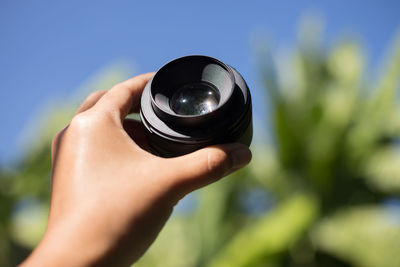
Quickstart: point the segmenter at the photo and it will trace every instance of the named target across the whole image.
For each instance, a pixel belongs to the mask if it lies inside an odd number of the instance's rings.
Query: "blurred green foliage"
[[[378,76],[370,75],[362,48],[358,42],[347,38],[329,48],[321,42],[321,35],[313,25],[306,25],[301,32],[298,45],[282,55],[262,44],[256,55],[266,89],[265,98],[270,107],[263,126],[272,135],[253,145],[254,158],[250,166],[208,187],[190,195],[189,209],[176,211],[151,248],[135,266],[191,267],[302,266],[329,266],[395,267],[400,265],[400,202],[395,202],[400,192],[400,149],[398,143],[400,132],[400,107],[397,96],[400,74],[400,38],[395,41]],[[57,106],[43,125],[43,131],[15,168],[1,168],[0,176],[0,266],[12,266],[21,261],[40,239],[45,227],[50,190],[50,141],[55,132],[64,127],[74,112],[69,104],[64,107]],[[92,88],[107,88],[121,78],[113,73]]]

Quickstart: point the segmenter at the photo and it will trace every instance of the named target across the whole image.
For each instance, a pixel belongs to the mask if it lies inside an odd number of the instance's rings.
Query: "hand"
[[[239,144],[228,144],[209,147],[184,156],[167,159],[154,156],[146,151],[146,142],[141,123],[124,118],[131,112],[138,112],[142,90],[153,74],[149,73],[130,79],[115,86],[106,92],[96,92],[89,96],[79,109],[68,126],[55,136],[52,146],[52,193],[48,226],[44,237],[32,254],[23,264],[27,266],[83,266],[90,265],[113,266],[128,266],[138,259],[152,243],[172,212],[174,206],[183,197],[190,192],[213,182],[247,164],[251,158],[251,153],[246,146]]]

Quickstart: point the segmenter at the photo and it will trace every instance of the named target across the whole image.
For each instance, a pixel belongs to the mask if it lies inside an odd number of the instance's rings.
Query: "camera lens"
[[[172,157],[182,155],[210,145],[231,142],[240,142],[249,146],[252,138],[252,113],[250,92],[241,75],[233,68],[214,58],[205,56],[186,56],[172,61],[160,68],[152,79],[146,85],[142,93],[140,115],[151,152],[162,157]]]
[[[199,115],[209,113],[216,109],[219,103],[220,96],[217,90],[211,85],[203,82],[204,83],[198,83],[188,84],[184,85],[174,93],[172,97],[170,102],[171,108],[176,114],[185,115]]]

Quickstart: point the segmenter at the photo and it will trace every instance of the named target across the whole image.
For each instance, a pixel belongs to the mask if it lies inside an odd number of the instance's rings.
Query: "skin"
[[[129,266],[141,257],[155,239],[171,214],[173,208],[181,198],[192,191],[214,182],[249,163],[251,159],[251,152],[245,145],[235,143],[208,147],[184,156],[167,159],[155,156],[146,151],[147,143],[140,122],[124,119],[128,114],[139,110],[141,91],[154,74],[149,72],[116,85],[108,91],[101,91],[91,94],[80,107],[68,126],[61,131],[54,137],[52,145],[52,193],[48,223],[45,235],[33,252],[21,265],[26,266]]]

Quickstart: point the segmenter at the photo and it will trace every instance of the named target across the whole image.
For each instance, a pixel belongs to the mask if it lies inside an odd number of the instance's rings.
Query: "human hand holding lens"
[[[97,92],[88,97],[79,109],[69,125],[54,138],[52,148],[52,193],[48,226],[42,241],[22,266],[79,266],[88,265],[111,266],[128,266],[142,255],[154,240],[172,212],[174,205],[189,192],[216,181],[227,174],[244,166],[250,161],[251,153],[245,145],[235,143],[211,146],[183,156],[171,158],[161,158],[146,151],[147,142],[141,122],[125,119],[126,115],[131,112],[138,112],[142,90],[154,74],[144,74],[118,84],[106,92]]]

